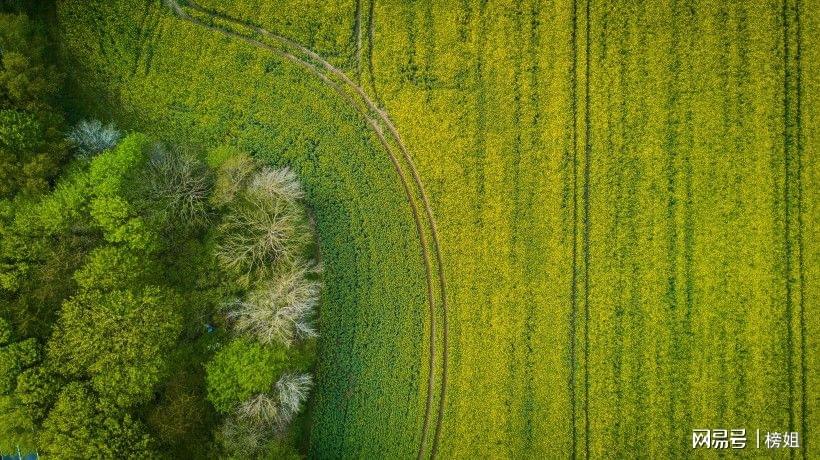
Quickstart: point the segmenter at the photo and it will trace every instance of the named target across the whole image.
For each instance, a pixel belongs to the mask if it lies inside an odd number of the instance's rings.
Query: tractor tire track
[[[591,0],[586,0],[585,4],[584,19],[585,36],[584,41],[584,114],[583,118],[585,143],[584,149],[583,188],[583,220],[584,224],[583,239],[584,274],[584,354],[584,450],[586,459],[590,459],[590,448],[589,444],[590,430],[589,405],[589,318],[590,314],[589,301],[590,284],[589,279],[590,249],[590,166],[592,145],[591,141],[590,104],[590,63],[591,51],[590,6]]]
[[[801,58],[802,47],[801,0],[784,0],[782,7],[784,71],[783,78],[784,174],[784,219],[785,276],[786,340],[788,349],[787,374],[789,381],[789,430],[799,429],[801,433],[808,433],[808,409],[807,382],[805,304],[805,274],[804,270],[802,156],[802,67]],[[803,435],[802,458],[808,458],[808,435]],[[799,389],[796,383],[799,375]]]
[[[784,169],[783,190],[784,212],[784,240],[785,264],[784,271],[785,293],[785,312],[787,359],[786,372],[788,383],[788,402],[789,406],[788,423],[788,430],[793,432],[795,423],[794,404],[795,395],[794,380],[794,359],[792,322],[793,314],[793,280],[791,279],[793,266],[792,256],[791,237],[792,230],[791,225],[792,210],[791,197],[792,179],[791,175],[793,135],[790,126],[792,119],[790,93],[792,76],[790,70],[791,61],[790,32],[789,1],[783,0],[782,5],[784,71],[783,76],[783,116],[784,134],[783,141]]]
[[[380,97],[376,87],[376,80],[373,59],[375,32],[375,0],[369,0],[368,19],[368,26],[367,37],[368,43],[367,52],[368,70],[370,77],[370,88],[377,105],[383,107],[384,105]]]
[[[362,27],[361,29],[362,9],[361,0],[356,0],[355,4],[354,21],[352,36],[352,40],[354,43],[354,48],[353,61],[357,81],[361,81],[362,44]]]
[[[804,256],[804,242],[803,191],[802,172],[803,166],[802,157],[803,153],[802,110],[802,63],[801,59],[802,45],[801,0],[795,0],[796,34],[797,40],[795,53],[796,63],[796,116],[797,184],[797,214],[798,272],[799,294],[799,315],[801,358],[801,427],[802,433],[809,433],[808,418],[808,403],[807,388],[808,370],[806,353],[807,347],[807,332],[805,318],[805,279]],[[805,434],[801,453],[804,460],[808,458],[809,446],[807,442],[809,436]]]
[[[258,34],[272,39],[280,45],[308,56],[310,60],[298,57],[294,54],[229,29],[211,24],[189,14],[174,0],[168,0],[167,4],[179,18],[213,31],[239,39],[258,48],[270,51],[304,68],[337,92],[355,109],[360,113],[386,150],[404,188],[420,240],[422,256],[425,262],[428,301],[430,312],[430,344],[428,388],[418,458],[425,457],[434,394],[435,378],[435,361],[436,315],[434,298],[436,290],[433,286],[433,269],[431,265],[427,239],[410,185],[380,122],[384,124],[390,136],[398,147],[402,156],[409,168],[413,183],[418,190],[430,231],[432,246],[438,268],[437,272],[438,290],[442,311],[442,336],[441,377],[439,391],[438,415],[435,426],[430,457],[435,457],[440,439],[446,396],[448,357],[448,330],[446,296],[446,283],[437,227],[430,202],[415,165],[403,141],[387,113],[373,102],[361,87],[355,83],[343,72],[311,50],[285,37],[280,36],[258,26],[248,24],[224,14],[209,10],[189,0],[186,4],[188,8],[209,18],[216,18],[249,29]],[[321,72],[322,68],[339,79],[361,99],[356,100],[340,85]]]
[[[576,334],[578,307],[578,193],[577,185],[578,179],[578,111],[577,44],[577,16],[578,10],[577,1],[572,1],[570,49],[571,57],[569,72],[571,81],[571,93],[572,133],[571,140],[572,170],[571,174],[572,180],[572,205],[572,259],[571,298],[568,339],[569,343],[569,360],[570,368],[568,386],[570,396],[571,432],[571,456],[573,460],[577,458],[577,424],[576,367],[577,363]]]

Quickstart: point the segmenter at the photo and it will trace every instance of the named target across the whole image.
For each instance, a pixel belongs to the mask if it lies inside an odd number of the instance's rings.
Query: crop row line
[[[370,86],[373,97],[378,105],[383,106],[382,102],[376,87],[376,79],[373,60],[373,55],[375,43],[375,4],[376,0],[369,0],[367,41],[368,41],[367,49],[368,71],[370,78]]]
[[[590,0],[586,0],[583,5],[579,5],[579,0],[573,0],[571,14],[571,63],[570,67],[571,81],[572,142],[572,222],[572,257],[571,302],[569,337],[570,367],[569,385],[571,408],[571,424],[572,458],[578,457],[578,424],[582,422],[583,436],[583,458],[590,458],[589,379],[589,313],[590,193],[591,128],[590,117]],[[580,355],[583,362],[579,369],[578,334],[580,329],[582,348]],[[580,383],[576,372],[583,371],[583,379]],[[583,420],[579,422],[578,410],[583,410]],[[578,390],[583,392],[580,409]],[[583,314],[583,325],[579,324],[579,313]],[[583,87],[579,88],[579,78],[583,78]],[[583,304],[579,309],[579,297]],[[583,137],[583,145],[578,141]],[[582,183],[579,191],[579,179]],[[579,65],[579,58],[584,61]],[[579,224],[583,226],[579,232]]]
[[[799,404],[800,420],[800,429],[803,434],[802,457],[808,459],[808,420],[806,342],[805,306],[804,302],[805,290],[803,233],[802,160],[802,128],[801,113],[802,109],[801,16],[801,1],[784,0],[782,6],[784,65],[783,69],[784,177],[784,203],[785,289],[786,339],[788,350],[787,368],[789,400],[789,430],[796,430],[795,406]],[[795,332],[799,333],[799,370],[794,370],[797,359],[795,349]],[[798,371],[800,375],[800,400],[796,402],[795,378]],[[797,313],[794,312],[795,306],[793,286],[796,282]],[[798,331],[793,331],[793,323],[796,319]],[[796,239],[796,248],[792,248],[792,238]],[[794,90],[794,101],[790,96]],[[793,39],[795,47],[790,46]]]
[[[795,8],[796,26],[796,100],[797,173],[798,191],[797,210],[799,271],[798,275],[799,289],[799,321],[801,341],[801,413],[802,417],[801,424],[802,433],[807,433],[803,436],[808,437],[809,429],[807,385],[808,371],[806,352],[807,347],[805,315],[805,278],[803,233],[804,229],[803,206],[802,160],[803,150],[802,135],[802,63],[801,59],[802,45],[801,0],[796,0]],[[803,448],[803,458],[808,459],[808,444],[804,439]]]

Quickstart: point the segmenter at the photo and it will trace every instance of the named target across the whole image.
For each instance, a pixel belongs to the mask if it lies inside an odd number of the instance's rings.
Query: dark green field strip
[[[812,412],[817,407],[817,399],[812,400],[811,356],[817,354],[817,348],[811,346],[811,320],[806,311],[812,304],[807,301],[816,283],[806,276],[806,265],[817,265],[817,259],[807,259],[812,253],[807,248],[807,241],[812,242],[817,240],[806,239],[805,196],[816,197],[816,183],[805,172],[805,166],[812,164],[813,156],[807,156],[804,144],[804,125],[817,129],[811,117],[805,118],[804,112],[812,95],[812,80],[804,81],[806,63],[816,62],[804,58],[805,24],[816,25],[817,9],[807,8],[798,0],[783,3],[782,18],[784,26],[783,52],[785,57],[784,82],[784,162],[785,176],[783,185],[785,208],[785,268],[788,325],[787,334],[789,345],[790,408],[789,423],[792,430],[803,433],[803,458],[809,458],[816,449],[816,435],[812,434]]]
[[[348,98],[352,105],[361,112],[373,132],[384,146],[402,183],[416,223],[427,274],[427,286],[430,322],[428,331],[429,341],[428,381],[426,400],[418,458],[428,456],[428,435],[431,431],[432,440],[429,455],[435,457],[441,430],[444,403],[446,399],[447,373],[447,315],[444,272],[435,221],[427,196],[415,166],[401,138],[387,115],[368,98],[363,89],[350,80],[345,74],[310,50],[286,38],[277,35],[257,26],[252,26],[222,13],[214,13],[190,1],[185,5],[197,13],[204,14],[208,19],[217,18],[230,25],[214,25],[190,15],[177,4],[171,3],[172,8],[179,16],[217,32],[223,32],[274,52],[305,67],[343,96],[347,96],[339,89],[343,84],[361,98],[362,107],[352,98]],[[267,45],[239,32],[233,31],[230,26],[248,28],[294,51],[282,51],[276,46]],[[389,143],[386,136],[391,137],[409,170],[405,172],[397,159],[398,154]],[[436,303],[433,298],[436,293],[433,284],[433,276],[437,276],[440,313],[436,312]],[[430,242],[436,266],[435,275],[431,267],[430,254],[428,250],[428,237]],[[329,77],[323,74],[319,69],[329,72],[331,77],[340,78],[341,85],[334,84]],[[426,221],[422,223],[417,205],[424,207]],[[408,175],[412,178],[415,188],[412,192],[408,185]],[[438,396],[436,415],[432,415],[433,403]],[[437,389],[435,377],[439,371],[441,375]],[[441,332],[437,332],[436,321],[441,323]],[[439,339],[442,346],[436,354]],[[301,53],[305,58],[297,58]],[[419,193],[417,198],[412,193]],[[429,238],[425,232],[429,230]]]
[[[804,166],[803,125],[804,84],[803,79],[803,21],[802,17],[804,5],[798,0],[794,5],[796,44],[795,48],[796,66],[795,70],[796,80],[796,113],[795,148],[797,156],[797,216],[799,304],[799,313],[800,361],[801,402],[800,407],[801,419],[800,430],[806,438],[810,438],[809,429],[810,421],[808,388],[810,388],[808,380],[808,341],[807,334],[809,329],[806,317],[806,286],[805,267],[806,259],[804,203]],[[803,457],[807,458],[813,446],[808,439],[803,440]]]
[[[816,129],[817,122],[804,116],[805,109],[812,102],[804,100],[816,90],[811,79],[805,81],[805,68],[817,56],[809,54],[808,61],[804,55],[806,24],[810,24],[808,31],[816,33],[816,8],[808,8],[800,1],[796,0],[785,5],[784,14],[789,26],[785,28],[787,40],[784,44],[787,66],[785,82],[787,91],[793,89],[793,97],[788,99],[784,115],[787,125],[787,136],[784,148],[789,152],[787,165],[788,181],[784,185],[789,203],[787,235],[792,253],[788,281],[793,300],[791,307],[793,311],[789,330],[793,343],[791,373],[793,383],[792,414],[791,423],[795,430],[804,433],[803,458],[809,458],[817,449],[815,427],[812,411],[817,407],[817,400],[810,375],[811,355],[818,355],[817,347],[811,348],[809,336],[812,332],[809,308],[818,304],[810,301],[812,288],[816,289],[816,280],[806,276],[807,265],[818,265],[818,258],[812,259],[810,246],[817,244],[815,239],[807,239],[806,218],[806,197],[815,202],[817,194],[816,182],[805,171],[812,172],[811,165],[816,159],[816,144],[807,151],[804,136],[804,126],[808,123],[809,129]]]
[[[171,7],[178,16],[216,32],[222,32],[233,37],[242,39],[248,43],[271,51],[306,68],[348,100],[352,106],[360,112],[373,132],[384,146],[404,187],[420,240],[422,253],[425,264],[429,309],[428,384],[418,457],[435,456],[442,426],[443,408],[446,400],[447,368],[448,359],[447,354],[447,315],[444,272],[436,225],[429,201],[414,164],[402,140],[388,116],[367,96],[362,88],[357,85],[341,71],[310,50],[299,44],[257,26],[253,26],[223,13],[215,13],[200,6],[192,1],[187,1],[185,10],[175,3],[171,3]],[[234,30],[235,25],[274,40],[275,45],[269,45]],[[358,101],[343,92],[342,87],[346,87],[362,100]],[[434,399],[438,398],[436,415],[432,415]],[[221,25],[207,22],[217,18],[226,24]],[[191,12],[204,15],[205,20],[192,16]],[[423,219],[418,210],[419,205],[423,207],[425,213]],[[435,257],[435,272],[431,266],[431,257]],[[332,81],[333,76],[342,81],[338,85]],[[437,332],[436,322],[440,323],[441,333]],[[388,136],[395,143],[395,147],[388,142]],[[412,177],[412,185],[408,185],[408,176]],[[437,278],[438,285],[433,288],[434,278]],[[439,303],[434,300],[435,295],[441,299]],[[291,50],[280,50],[279,45]],[[403,166],[397,158],[405,160]],[[428,452],[428,440],[432,438]],[[435,344],[440,340],[440,348]],[[440,372],[440,380],[435,378]],[[357,13],[357,21],[361,19]],[[441,311],[437,312],[437,304]]]

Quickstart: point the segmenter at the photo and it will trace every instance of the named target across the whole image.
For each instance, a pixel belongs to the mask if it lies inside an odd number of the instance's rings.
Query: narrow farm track
[[[802,93],[803,79],[802,81],[803,66],[801,61],[802,47],[801,0],[795,1],[796,55],[796,120],[797,180],[798,184],[797,197],[798,266],[799,300],[799,327],[801,358],[800,365],[801,399],[800,403],[801,421],[801,432],[809,434],[809,418],[808,413],[809,409],[807,391],[808,370],[807,361],[807,329],[805,313],[805,289],[806,291],[804,232],[803,162],[804,148],[803,144]],[[804,441],[803,452],[803,458],[807,460],[809,447],[808,443]]]
[[[589,61],[590,57],[590,27],[589,22],[590,0],[586,0],[583,12],[583,28],[584,32],[583,39],[583,63],[584,69],[583,78],[584,92],[583,129],[584,135],[583,160],[583,217],[584,229],[581,240],[584,257],[584,338],[584,458],[589,458],[589,229],[590,225],[589,200],[589,189],[590,165],[592,146],[589,140],[591,127],[589,120],[590,102],[589,97],[590,89],[589,85],[590,69]]]
[[[362,9],[361,0],[356,0],[355,7],[354,22],[352,34],[353,48],[354,46],[353,57],[353,65],[355,69],[357,81],[361,79],[362,42]]]
[[[588,381],[588,306],[588,265],[589,179],[589,130],[588,41],[589,37],[588,24],[589,5],[586,1],[586,7],[574,0],[571,9],[572,28],[570,38],[571,60],[570,66],[572,127],[571,147],[572,157],[572,271],[568,345],[570,369],[568,386],[570,395],[571,413],[571,457],[589,458]]]
[[[427,393],[418,458],[426,457],[429,449],[429,458],[435,458],[440,438],[446,398],[448,338],[446,283],[437,227],[430,202],[416,167],[408,150],[391,119],[366,93],[361,87],[348,77],[345,73],[311,50],[289,39],[262,28],[205,8],[194,2],[187,1],[184,8],[174,0],[169,0],[168,5],[179,18],[219,33],[239,39],[256,47],[270,51],[304,68],[334,90],[358,112],[383,146],[391,161],[401,182],[411,209],[425,265],[429,311],[429,344]],[[437,412],[432,442],[428,450],[428,443],[436,387],[435,375],[437,359],[441,361],[441,375],[438,385],[439,390]],[[437,326],[436,293],[441,307],[441,357],[436,356]],[[249,36],[231,29],[224,25],[207,22],[217,20],[252,31]],[[276,46],[258,40],[255,36],[262,36],[274,40]],[[357,34],[360,39],[360,10],[357,16]],[[357,40],[357,56],[360,56],[360,40]],[[418,209],[419,202],[424,209],[423,216]],[[341,84],[333,80],[333,76],[341,80]],[[408,170],[413,182],[407,180]],[[372,42],[372,23],[369,37]],[[397,148],[401,158],[394,153]],[[370,15],[372,21],[372,1]]]
[[[367,32],[367,61],[371,91],[376,102],[380,106],[384,105],[379,96],[376,86],[376,80],[373,61],[373,54],[375,38],[375,4],[376,0],[369,0]]]

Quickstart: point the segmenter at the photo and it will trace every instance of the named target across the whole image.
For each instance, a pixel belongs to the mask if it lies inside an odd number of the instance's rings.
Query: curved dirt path
[[[216,32],[242,40],[256,47],[270,51],[301,66],[333,89],[360,113],[386,150],[404,189],[419,237],[425,266],[430,320],[429,357],[428,361],[429,371],[425,412],[418,458],[422,458],[426,455],[435,384],[436,334],[436,311],[434,297],[438,290],[442,312],[442,343],[440,392],[437,418],[429,457],[435,458],[440,439],[446,393],[448,358],[448,331],[446,297],[446,281],[437,228],[431,205],[415,165],[394,124],[385,111],[375,104],[361,87],[353,81],[342,71],[311,50],[293,41],[262,28],[205,8],[190,0],[185,3],[188,8],[211,19],[217,19],[252,31],[275,41],[282,49],[235,31],[206,22],[185,12],[176,0],[166,0],[167,4],[179,18]],[[415,198],[404,172],[391,144],[390,139],[395,143],[410,172],[411,178],[419,196]],[[437,290],[433,285],[433,272],[427,238],[422,221],[423,217],[429,226],[430,238],[437,268]],[[342,86],[330,79],[321,69],[340,79]],[[420,201],[424,211],[424,216],[419,215],[416,199]],[[344,89],[349,89],[358,97],[358,101]],[[296,55],[301,54],[308,58],[301,58]],[[385,127],[389,136],[385,136]]]

